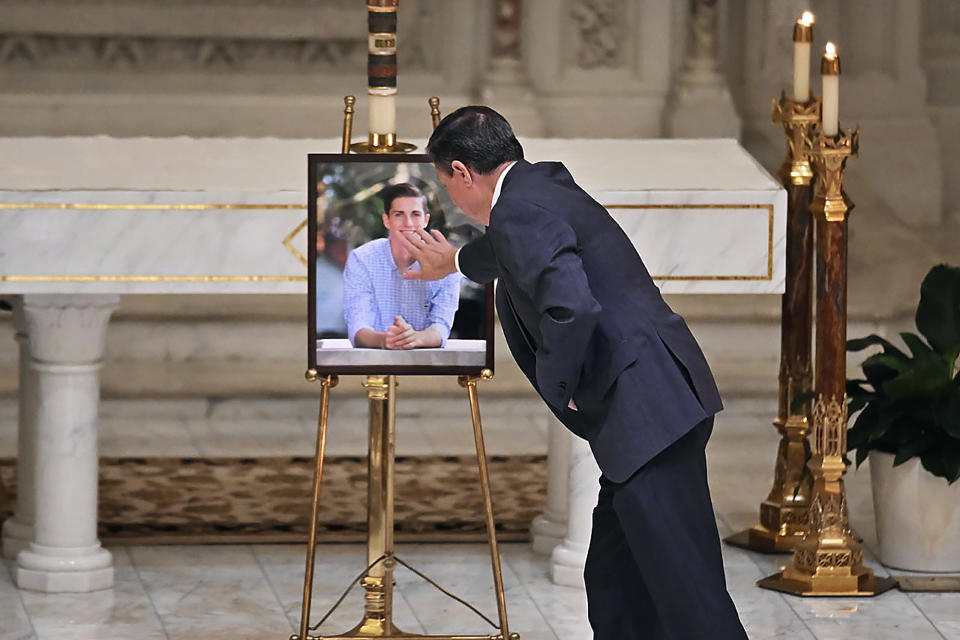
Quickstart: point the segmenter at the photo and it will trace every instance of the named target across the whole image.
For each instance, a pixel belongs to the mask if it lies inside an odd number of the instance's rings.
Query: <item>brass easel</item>
[[[478,401],[478,379],[492,379],[493,372],[485,368],[479,376],[459,376],[458,383],[468,392],[476,449],[498,612],[499,626],[464,601],[444,591],[448,595],[471,609],[493,626],[498,633],[483,635],[419,635],[402,632],[393,624],[393,572],[396,564],[403,564],[435,586],[440,587],[398,558],[394,552],[394,480],[396,375],[369,375],[363,383],[369,397],[368,514],[367,567],[359,581],[366,593],[363,617],[353,629],[339,636],[312,635],[340,603],[339,600],[322,620],[311,627],[310,618],[317,535],[317,523],[325,447],[330,391],[339,382],[335,375],[320,376],[314,368],[306,372],[307,379],[321,383],[321,401],[318,420],[313,498],[306,558],[303,595],[299,633],[290,636],[290,640],[329,640],[333,638],[379,638],[383,640],[519,640],[519,634],[509,632],[499,554],[495,530],[490,484]],[[395,135],[370,137],[369,143],[350,144],[355,96],[345,96],[342,153],[348,153],[351,149],[360,153],[407,152],[413,149],[413,145],[396,141]],[[429,101],[434,127],[440,122],[439,99],[433,96]],[[391,0],[367,0],[374,3],[383,3]]]

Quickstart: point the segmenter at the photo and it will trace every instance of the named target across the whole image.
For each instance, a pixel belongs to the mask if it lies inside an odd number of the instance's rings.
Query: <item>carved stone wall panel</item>
[[[671,73],[671,52],[672,4],[667,0],[626,0],[620,1],[576,0],[525,0],[524,11],[531,19],[523,21],[521,45],[533,88],[538,96],[546,135],[579,136],[649,137],[661,135],[661,119]],[[609,49],[616,39],[618,49],[615,53]],[[618,24],[611,23],[614,15],[621,16]]]
[[[0,135],[110,134],[115,135],[235,135],[325,136],[339,133],[344,93],[358,95],[357,122],[365,122],[366,10],[363,0],[0,0],[0,122]],[[441,94],[443,110],[472,100],[486,56],[490,0],[404,0],[400,9],[400,95],[397,119],[402,135],[421,136],[430,131],[426,97]]]

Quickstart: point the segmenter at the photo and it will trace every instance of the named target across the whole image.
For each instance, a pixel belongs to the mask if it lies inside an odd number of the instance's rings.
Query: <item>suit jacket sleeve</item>
[[[464,276],[479,284],[488,284],[499,276],[499,267],[489,239],[488,233],[485,234],[463,246],[460,250],[458,258],[460,269]]]
[[[537,346],[536,361],[536,380],[541,394],[548,403],[558,410],[565,408],[578,384],[601,307],[592,295],[578,252],[575,233],[569,225],[535,203],[513,199],[498,203],[496,220],[488,231],[493,249],[503,268],[533,303],[539,315],[540,342]]]

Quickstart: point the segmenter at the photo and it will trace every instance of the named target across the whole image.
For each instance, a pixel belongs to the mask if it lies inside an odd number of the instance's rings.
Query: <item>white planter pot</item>
[[[871,450],[869,456],[880,560],[887,567],[920,572],[960,572],[960,481],[951,485],[943,478],[933,476],[922,467],[919,458],[914,458],[896,467],[893,466],[894,455]]]

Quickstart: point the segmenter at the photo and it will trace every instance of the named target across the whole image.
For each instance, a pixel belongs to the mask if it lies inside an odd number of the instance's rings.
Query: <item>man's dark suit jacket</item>
[[[561,163],[531,163],[521,160],[509,170],[491,214],[487,234],[462,248],[459,257],[460,270],[472,280],[483,284],[499,278],[495,303],[506,340],[520,368],[564,425],[589,443],[605,477],[621,483],[661,451],[723,406],[706,360],[684,321],[667,306],[630,240],[604,208],[581,189]],[[567,408],[571,396],[579,410]]]

